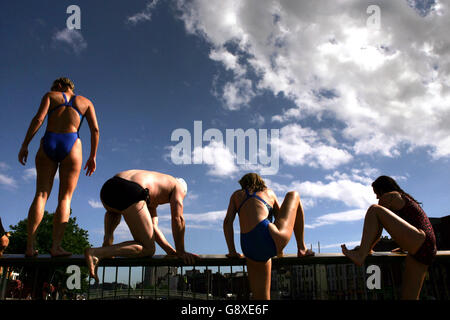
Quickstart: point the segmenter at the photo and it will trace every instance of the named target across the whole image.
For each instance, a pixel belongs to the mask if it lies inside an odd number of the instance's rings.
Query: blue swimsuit
[[[272,213],[273,208],[260,197],[256,195],[256,193],[251,194],[245,189],[247,196],[238,209],[238,213],[246,201],[251,198],[256,198],[265,204],[269,212],[268,218],[264,219],[259,223],[249,232],[245,233],[241,233],[240,241],[241,243],[241,248],[245,256],[255,261],[264,262],[277,255],[277,252],[275,244],[270,234],[268,227],[273,218]]]
[[[71,107],[79,114],[80,118],[80,124],[77,132],[63,133],[57,133],[46,131],[42,141],[43,145],[43,149],[47,156],[54,161],[59,163],[69,154],[74,144],[79,137],[79,129],[84,118],[84,117],[77,107],[73,105],[73,101],[76,96],[74,95],[69,102],[66,96],[63,92],[62,94],[65,101],[63,104],[59,105],[48,112],[48,119],[53,112],[57,109],[63,106]]]

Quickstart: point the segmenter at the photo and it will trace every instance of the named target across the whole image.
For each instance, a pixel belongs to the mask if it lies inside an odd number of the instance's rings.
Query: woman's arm
[[[90,155],[88,159],[84,168],[85,170],[87,167],[86,175],[91,176],[95,172],[96,166],[96,157],[99,141],[99,128],[93,103],[89,101],[89,106],[86,112],[86,118],[90,129],[91,137],[91,146]]]
[[[230,197],[230,200],[226,215],[224,219],[223,226],[224,234],[228,249],[229,253],[228,252],[227,257],[241,257],[241,256],[236,250],[234,240],[234,231],[233,224],[236,216],[237,210],[236,206],[235,205],[234,197],[235,193]]]
[[[272,211],[274,219],[277,217],[280,210],[280,205],[277,198],[276,194],[272,191],[274,190],[268,189],[270,190],[269,193],[272,198],[273,198],[274,202],[273,207],[272,205],[273,211]]]
[[[38,111],[32,120],[30,124],[25,137],[18,155],[18,159],[21,164],[24,165],[26,164],[28,155],[28,146],[32,139],[43,123],[48,112],[50,104],[50,100],[49,93],[46,93],[43,97]]]
[[[388,192],[383,194],[379,199],[379,200],[378,204],[390,210],[400,210],[405,204],[405,202],[402,197],[400,193],[396,191],[391,191],[393,192]]]

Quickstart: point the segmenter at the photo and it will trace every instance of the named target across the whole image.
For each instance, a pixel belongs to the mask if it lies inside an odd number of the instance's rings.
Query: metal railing
[[[228,258],[223,255],[202,255],[195,265],[185,265],[179,258],[168,258],[158,255],[151,258],[115,258],[102,260],[98,267],[99,283],[95,283],[88,275],[84,256],[78,255],[62,258],[52,258],[48,255],[40,255],[34,258],[26,258],[22,255],[7,254],[0,258],[0,300],[17,299],[88,299],[149,299],[158,300],[175,299],[198,300],[245,300],[251,298],[248,282],[245,259]],[[341,254],[329,253],[320,253],[313,257],[297,258],[294,254],[272,259],[272,272],[271,295],[272,299],[306,300],[389,300],[398,299],[404,255],[385,252],[379,252],[367,257],[364,267],[357,267]],[[439,251],[435,261],[429,269],[421,294],[422,299],[448,300],[450,296],[450,251]],[[370,271],[370,265],[378,266],[379,275]],[[79,266],[73,274],[69,271],[68,266]],[[369,283],[375,276],[373,286]]]

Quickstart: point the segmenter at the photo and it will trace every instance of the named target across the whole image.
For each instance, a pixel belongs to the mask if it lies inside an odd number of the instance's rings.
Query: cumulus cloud
[[[73,29],[67,29],[67,28],[60,31],[56,32],[54,36],[53,37],[54,42],[59,43],[63,43],[64,45],[68,45],[77,55],[87,48],[87,43],[84,38],[82,34],[79,30]]]
[[[346,150],[327,145],[327,142],[320,138],[318,133],[308,128],[304,128],[297,124],[284,126],[280,131],[280,136],[278,141],[273,142],[278,144],[280,156],[287,165],[307,165],[313,167],[320,167],[324,169],[333,169],[352,160],[352,155]]]
[[[252,99],[262,92],[269,91],[276,95],[280,94],[295,103],[295,107],[275,113],[271,119],[278,122],[299,121],[315,118],[325,127],[324,117],[331,117],[340,124],[342,136],[349,144],[354,155],[376,153],[390,157],[399,156],[404,149],[411,151],[418,147],[426,147],[434,158],[450,157],[450,54],[447,49],[450,38],[449,5],[443,1],[380,1],[380,27],[376,30],[367,25],[369,1],[353,0],[342,2],[320,0],[312,1],[232,0],[228,1],[212,0],[178,0],[177,4],[187,32],[198,35],[210,43],[212,48],[210,58],[221,63],[225,68],[234,72],[234,79],[223,84],[222,97],[229,109],[237,109],[249,104]],[[340,151],[344,160],[348,156]],[[300,162],[305,160],[300,157],[295,161]]]
[[[196,147],[192,153],[194,158],[198,158],[203,159],[203,163],[209,167],[207,174],[214,176],[223,177],[228,177],[237,172],[238,168],[236,164],[236,157],[234,153],[229,150],[223,142],[212,141],[207,145],[203,147]]]

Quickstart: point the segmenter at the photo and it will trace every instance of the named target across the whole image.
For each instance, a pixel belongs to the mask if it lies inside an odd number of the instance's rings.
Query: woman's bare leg
[[[296,238],[298,251],[298,256],[313,255],[314,253],[306,248],[306,245],[304,241],[304,213],[299,194],[295,190],[287,193],[282,204],[278,215],[275,220],[274,224],[269,225],[269,229],[277,248],[277,253],[280,255],[292,236],[292,232],[294,232]]]
[[[246,258],[247,263],[248,273],[249,282],[253,300],[270,300],[271,269],[272,264],[272,260],[270,259],[266,262],[259,262]]]
[[[353,261],[356,265],[362,265],[365,259],[376,241],[378,241],[383,226],[386,230],[399,245],[413,255],[421,246],[425,239],[425,233],[410,224],[388,209],[378,205],[372,205],[368,210],[365,217],[363,232],[360,247],[355,250],[348,250],[345,245],[342,245],[342,252]]]
[[[69,220],[72,196],[76,188],[82,164],[82,149],[81,140],[77,138],[70,152],[60,164],[59,171],[60,182],[59,191],[58,204],[53,221],[53,242],[50,252],[52,256],[64,256],[72,254],[64,250],[61,246],[65,228]]]
[[[402,281],[401,300],[417,300],[419,299],[422,286],[428,269],[428,266],[421,263],[416,260],[409,254],[408,254],[405,260],[405,268],[403,274]]]
[[[26,256],[33,256],[37,254],[37,251],[34,246],[37,230],[42,220],[44,213],[46,202],[50,195],[52,189],[54,177],[58,168],[57,164],[48,157],[43,150],[41,145],[35,157],[35,162],[37,175],[36,184],[36,192],[28,213],[27,228],[27,239]]]
[[[152,256],[155,251],[155,244],[153,228],[151,217],[146,205],[145,201],[140,201],[121,212],[133,236],[134,240],[120,243],[115,245],[96,248],[87,248],[85,251],[85,256],[91,276],[98,280],[96,269],[98,262],[103,258],[107,258],[115,256],[122,256],[126,257],[131,256],[135,257]]]

